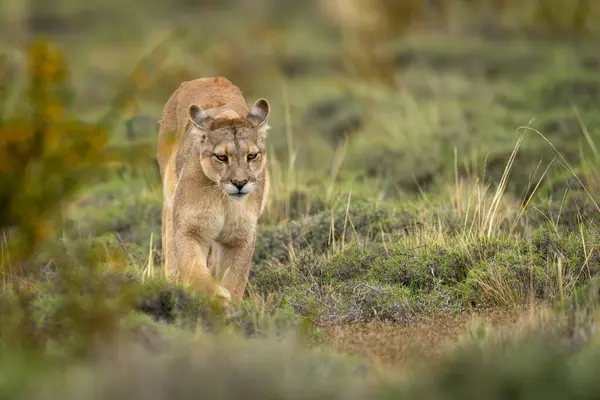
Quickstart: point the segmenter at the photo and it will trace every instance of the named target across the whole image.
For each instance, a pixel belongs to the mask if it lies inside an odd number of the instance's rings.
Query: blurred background
[[[111,107],[116,93],[127,84],[134,84],[113,135],[154,138],[163,103],[182,81],[204,76],[225,76],[241,87],[249,102],[262,95],[273,104],[271,145],[277,158],[288,164],[293,152],[295,171],[309,170],[318,173],[336,168],[335,176],[387,180],[382,195],[414,192],[454,175],[454,147],[461,161],[460,169],[482,170],[483,160],[488,156],[489,172],[498,178],[517,139],[516,128],[530,124],[553,140],[558,140],[565,156],[579,155],[578,139],[583,139],[582,123],[593,136],[600,116],[595,110],[600,93],[596,41],[600,4],[591,0],[315,0],[296,2],[269,0],[189,0],[129,2],[111,0],[80,2],[72,0],[2,0],[0,31],[2,81],[18,83],[24,72],[25,47],[32,39],[47,39],[63,53],[69,66],[75,100],[71,109],[83,118],[95,118]],[[542,140],[527,140],[524,149],[534,168],[549,148]],[[519,169],[525,176],[532,173],[529,164]],[[340,166],[331,166],[337,154]]]

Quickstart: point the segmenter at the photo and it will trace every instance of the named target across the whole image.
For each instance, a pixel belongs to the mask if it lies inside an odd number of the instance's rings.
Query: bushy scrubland
[[[600,236],[598,194],[600,72],[594,28],[598,10],[592,2],[510,2],[427,2],[377,0],[367,9],[362,1],[312,2],[284,7],[282,2],[154,2],[146,9],[127,13],[127,25],[109,0],[92,13],[67,0],[52,9],[5,3],[13,43],[0,39],[0,319],[0,398],[55,398],[297,398],[594,398],[598,390],[597,302]],[[246,299],[229,314],[201,295],[166,281],[161,267],[160,224],[161,188],[154,159],[156,126],[163,102],[182,80],[223,74],[241,86],[249,100],[263,95],[274,105],[269,136],[271,198],[262,217]],[[533,304],[548,311],[506,331],[481,327],[437,361],[399,376],[398,371],[378,368],[364,360],[336,354],[322,328],[378,322],[392,326],[417,326],[421,320]],[[99,21],[115,21],[110,32]],[[186,29],[165,33],[164,26]]]

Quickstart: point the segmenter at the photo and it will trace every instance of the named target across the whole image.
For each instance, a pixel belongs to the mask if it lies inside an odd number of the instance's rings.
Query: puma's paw
[[[230,301],[232,297],[229,291],[223,287],[222,286],[218,286],[216,292],[216,297],[221,298],[227,301],[228,302]]]
[[[224,307],[225,315],[227,319],[232,319],[240,313],[236,312],[235,308],[232,303],[232,297],[229,291],[221,286],[219,286],[216,293],[216,298],[219,299]]]

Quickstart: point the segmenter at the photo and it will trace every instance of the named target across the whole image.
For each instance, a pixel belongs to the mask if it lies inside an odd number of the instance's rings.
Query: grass
[[[597,249],[597,228],[575,232],[556,232],[547,227],[540,228],[530,240],[482,237],[470,239],[458,235],[436,243],[426,239],[427,246],[415,247],[413,238],[406,236],[395,241],[393,245],[383,243],[366,245],[356,244],[330,257],[321,257],[310,252],[300,253],[292,263],[274,263],[260,270],[251,282],[262,295],[277,293],[281,302],[293,306],[300,314],[319,313],[319,322],[326,324],[352,323],[379,320],[405,323],[426,314],[463,312],[473,307],[526,305],[532,302],[551,302],[568,298],[576,289],[596,275],[598,271]]]
[[[0,42],[0,204],[0,318],[0,398],[186,398],[195,396],[262,398],[494,398],[509,395],[518,398],[592,398],[597,391],[598,343],[595,335],[600,255],[598,149],[600,115],[595,107],[600,91],[593,27],[596,10],[578,17],[586,2],[574,2],[571,9],[535,14],[548,4],[540,1],[523,6],[508,1],[492,15],[477,7],[448,6],[423,14],[404,1],[400,19],[388,20],[400,11],[383,0],[374,26],[360,13],[327,15],[316,1],[297,6],[293,13],[271,0],[247,5],[232,1],[241,11],[180,1],[173,7],[157,0],[142,11],[125,4],[119,13],[107,2],[94,18],[66,0],[54,10],[11,8],[13,23],[0,25],[20,38],[44,34],[46,39],[28,47]],[[266,96],[273,106],[268,141],[272,194],[261,221],[246,298],[229,315],[202,295],[165,281],[161,263],[160,221],[161,187],[154,159],[155,125],[166,97],[183,81],[199,75],[225,75],[241,86],[248,99]],[[32,32],[20,31],[17,15],[32,15]],[[95,22],[100,14],[111,18],[115,27],[110,32]]]

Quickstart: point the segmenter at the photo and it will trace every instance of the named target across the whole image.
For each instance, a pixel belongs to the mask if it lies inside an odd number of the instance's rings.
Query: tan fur
[[[159,127],[157,155],[163,187],[162,236],[163,259],[167,270],[179,281],[211,295],[227,299],[241,299],[245,291],[255,245],[257,220],[263,211],[267,198],[269,184],[265,143],[269,110],[268,102],[260,98],[249,111],[241,90],[225,78],[202,78],[182,83],[165,104]],[[227,163],[219,160],[224,154],[229,156]],[[242,197],[241,190],[254,190]],[[258,154],[254,160],[248,159],[248,155]]]

